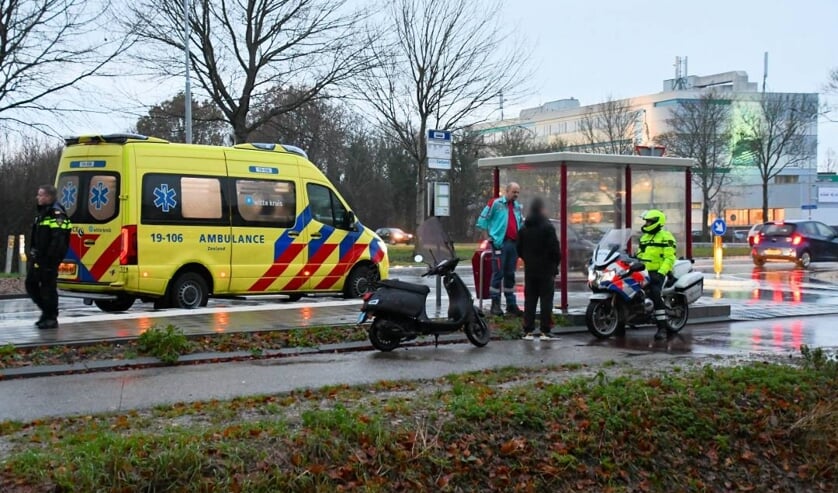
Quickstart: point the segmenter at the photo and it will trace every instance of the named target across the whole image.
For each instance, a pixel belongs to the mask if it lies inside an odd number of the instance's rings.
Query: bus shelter
[[[519,199],[526,214],[529,203],[534,197],[542,197],[559,236],[562,258],[559,283],[561,311],[567,311],[568,276],[581,274],[594,246],[605,233],[614,228],[629,228],[638,233],[643,222],[640,218],[646,209],[660,209],[667,217],[666,227],[674,234],[678,244],[678,255],[692,258],[691,227],[691,168],[695,162],[691,159],[648,156],[599,154],[568,152],[549,153],[485,158],[478,159],[478,169],[489,170],[493,173],[493,197],[500,196],[506,183],[517,182],[521,188]]]

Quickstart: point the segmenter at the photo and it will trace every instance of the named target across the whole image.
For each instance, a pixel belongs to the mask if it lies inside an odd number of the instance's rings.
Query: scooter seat
[[[419,285],[401,281],[397,279],[389,279],[385,280],[378,281],[377,285],[391,288],[396,289],[414,292],[419,294],[426,295],[430,292],[430,287],[423,285]]]

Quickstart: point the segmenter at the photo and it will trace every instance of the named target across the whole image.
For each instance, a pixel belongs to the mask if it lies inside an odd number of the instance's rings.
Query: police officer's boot
[[[496,316],[502,316],[503,312],[501,308],[500,302],[499,298],[498,300],[493,299],[491,303],[490,314]]]
[[[657,328],[657,331],[654,336],[654,340],[662,340],[666,338],[668,330],[668,324],[666,318],[666,314],[665,310],[655,310],[655,316]]]

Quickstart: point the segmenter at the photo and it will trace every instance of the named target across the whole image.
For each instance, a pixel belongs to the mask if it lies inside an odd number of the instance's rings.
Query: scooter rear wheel
[[[491,338],[489,327],[482,314],[475,308],[473,310],[472,319],[465,325],[464,330],[469,341],[474,345],[478,347],[483,347],[487,345]]]
[[[385,327],[386,323],[383,319],[376,318],[371,325],[368,332],[369,334],[369,339],[374,348],[380,351],[387,352],[391,351],[398,347],[400,343],[400,339],[388,333]]]

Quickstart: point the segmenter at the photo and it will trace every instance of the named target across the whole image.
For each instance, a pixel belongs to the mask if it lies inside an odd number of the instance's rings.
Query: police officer
[[[654,317],[658,328],[654,338],[658,340],[664,339],[670,330],[661,291],[669,273],[673,268],[676,258],[676,242],[672,233],[665,229],[665,216],[662,211],[653,209],[646,212],[642,217],[644,224],[641,228],[643,233],[639,241],[638,259],[644,262],[650,274],[650,295],[654,305]]]
[[[57,191],[53,185],[43,185],[38,188],[37,199],[37,214],[32,228],[25,286],[28,294],[33,301],[41,310],[42,314],[35,326],[42,329],[53,329],[58,327],[58,302],[57,285],[58,267],[67,252],[71,228],[71,223],[63,206],[56,201]]]

